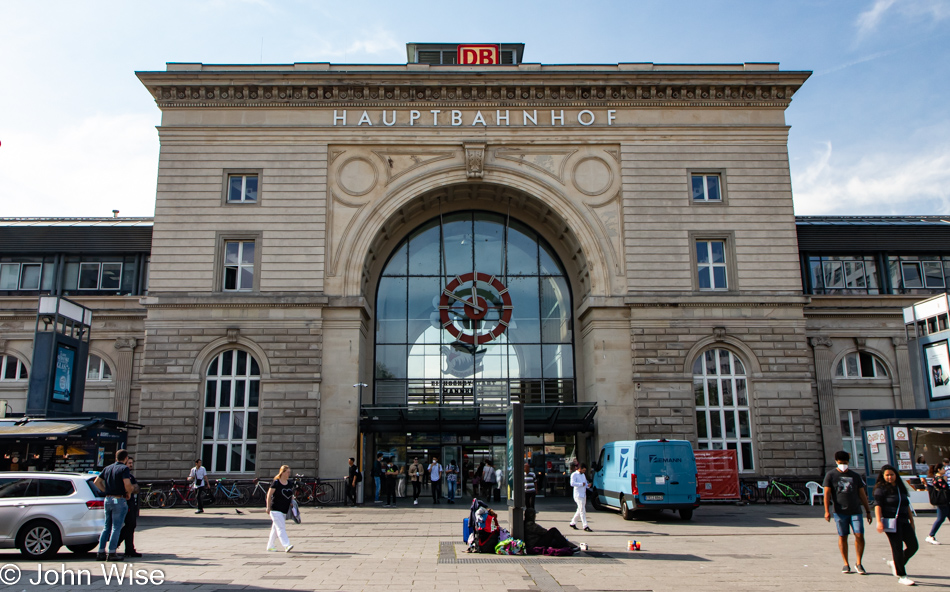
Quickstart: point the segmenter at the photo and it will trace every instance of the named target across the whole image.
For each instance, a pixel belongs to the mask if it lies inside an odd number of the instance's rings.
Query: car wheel
[[[97,542],[92,543],[68,545],[67,546],[68,549],[75,554],[85,554],[90,552],[98,546]]]
[[[56,554],[62,545],[60,533],[56,525],[47,520],[40,520],[29,523],[20,530],[17,539],[17,546],[22,554],[35,559],[51,557]]]
[[[679,512],[680,518],[685,521],[691,520],[693,515],[693,509],[689,508],[685,509],[680,509]]]
[[[603,511],[605,508],[601,502],[599,498],[599,493],[596,489],[592,489],[590,494],[592,505],[596,511]]]
[[[629,509],[626,502],[625,497],[621,495],[620,500],[620,508],[621,514],[624,520],[633,520],[633,511]]]

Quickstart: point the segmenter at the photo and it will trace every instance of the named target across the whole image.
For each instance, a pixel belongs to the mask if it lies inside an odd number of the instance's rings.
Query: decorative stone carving
[[[726,327],[714,327],[713,332],[714,337],[716,341],[724,341],[726,336]]]
[[[238,341],[240,329],[236,328],[227,328],[227,343],[235,343]]]
[[[565,168],[570,157],[576,153],[577,149],[559,149],[551,147],[526,147],[524,148],[505,148],[492,150],[494,158],[515,163],[520,166],[527,166],[552,177],[562,184],[565,182],[564,178]]]
[[[120,337],[115,340],[114,345],[114,349],[120,351],[129,351],[134,350],[137,344],[137,339],[133,337]]]
[[[367,194],[376,186],[378,179],[378,172],[376,167],[369,159],[359,156],[347,160],[338,168],[338,177],[337,181],[340,187],[348,194],[354,196],[361,196]]]
[[[895,348],[900,347],[906,347],[908,342],[907,337],[891,337],[891,342]]]
[[[580,191],[586,195],[591,196],[595,196],[603,194],[611,185],[613,181],[613,174],[611,169],[603,159],[596,157],[587,157],[579,160],[575,165],[573,169],[573,184]]]
[[[832,340],[826,336],[818,336],[809,338],[809,344],[814,348],[822,347],[831,348],[833,344]]]
[[[471,179],[473,178],[482,179],[484,172],[485,143],[479,144],[464,144],[465,154],[466,176]]]
[[[7,341],[6,339],[0,339],[0,352],[4,352],[6,351]]]
[[[863,337],[855,337],[854,339],[856,346],[860,349],[862,349],[866,348],[867,342],[867,338]]]

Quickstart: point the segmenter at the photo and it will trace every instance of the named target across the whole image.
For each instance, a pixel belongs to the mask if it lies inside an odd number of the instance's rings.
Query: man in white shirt
[[[434,504],[439,504],[441,493],[440,481],[443,468],[439,463],[437,457],[433,457],[431,463],[428,468],[432,487],[432,495]]]
[[[206,477],[207,473],[206,469],[202,465],[202,459],[197,459],[194,466],[191,470],[187,481],[192,482],[192,486],[195,490],[198,510],[194,513],[199,514],[204,512],[203,507],[203,501],[202,497],[204,490],[207,485],[207,481]]]
[[[579,517],[583,525],[583,530],[592,532],[588,525],[586,514],[586,494],[590,486],[586,476],[586,472],[587,468],[586,464],[581,464],[578,470],[572,473],[570,477],[570,484],[573,488],[573,497],[577,505],[577,510],[569,525],[573,529],[577,529],[577,521]]]

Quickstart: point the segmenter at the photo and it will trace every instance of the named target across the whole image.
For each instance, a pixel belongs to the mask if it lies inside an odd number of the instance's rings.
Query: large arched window
[[[235,349],[222,352],[210,362],[207,373],[202,440],[202,459],[209,472],[220,473],[254,473],[256,468],[256,460],[260,375],[259,363],[247,352]]]
[[[528,403],[574,403],[573,335],[571,298],[567,279],[551,248],[532,229],[503,215],[484,212],[462,212],[435,218],[417,229],[395,249],[380,278],[376,302],[375,403],[400,405],[420,403],[506,405],[510,394]]]
[[[736,450],[740,472],[754,470],[749,387],[745,369],[740,359],[727,349],[707,349],[695,362],[693,367],[698,449],[726,450]]]
[[[847,353],[838,363],[835,369],[835,377],[848,379],[869,378],[884,378],[888,376],[886,367],[882,361],[871,353],[859,351]]]

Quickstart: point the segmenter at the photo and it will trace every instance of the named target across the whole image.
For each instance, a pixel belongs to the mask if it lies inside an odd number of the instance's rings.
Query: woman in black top
[[[896,468],[891,465],[884,465],[877,478],[874,491],[877,532],[885,532],[885,520],[897,518],[895,532],[886,532],[891,547],[893,560],[888,562],[895,576],[899,577],[899,583],[906,585],[914,585],[914,581],[907,577],[905,569],[906,562],[918,551],[918,543],[914,528],[914,522],[910,510],[910,503],[906,486],[898,475]]]
[[[281,550],[276,546],[278,539],[283,546],[283,552],[289,552],[293,547],[286,532],[286,515],[290,508],[294,493],[294,486],[289,480],[291,472],[289,465],[282,465],[278,473],[271,484],[267,494],[266,503],[266,511],[273,521],[267,551],[277,551]]]
[[[937,509],[937,517],[930,531],[929,535],[925,540],[930,543],[936,545],[940,544],[936,539],[936,534],[945,519],[950,519],[950,489],[946,477],[946,472],[947,466],[941,463],[938,463],[930,467],[928,474],[928,488],[931,502]]]

